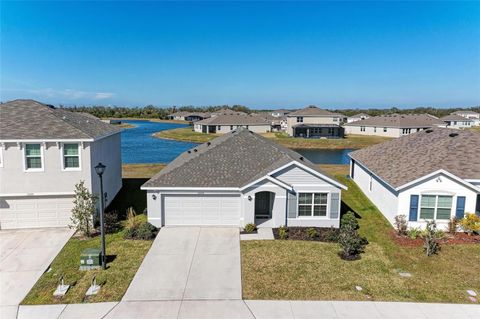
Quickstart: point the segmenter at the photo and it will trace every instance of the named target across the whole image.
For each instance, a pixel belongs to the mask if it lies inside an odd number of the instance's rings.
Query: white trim
[[[3,153],[4,147],[5,149],[4,143],[0,143],[0,167],[4,167],[4,160]]]
[[[303,220],[308,219],[312,220],[325,219],[331,219],[329,214],[330,208],[331,196],[330,191],[325,191],[321,192],[317,191],[300,191],[297,193],[296,200],[296,219],[300,219]],[[313,215],[308,216],[299,216],[299,195],[302,194],[312,194],[312,203],[306,205],[312,205],[312,209],[311,214]],[[327,202],[325,206],[326,208],[326,215],[324,216],[313,216],[314,210],[314,194],[327,194]],[[325,204],[315,204],[318,206],[322,206]]]
[[[433,172],[429,174],[423,176],[405,184],[395,188],[395,190],[400,191],[414,184],[430,178],[438,174],[442,174],[456,181],[465,186],[475,190],[480,193],[480,188],[476,187],[476,186],[471,184],[465,180],[460,178],[455,175],[450,173],[447,171],[443,169],[439,169],[439,170]]]
[[[293,187],[271,176],[267,175],[266,175],[240,188],[241,192],[242,191],[248,188],[257,184],[257,183],[262,181],[266,179],[267,180],[283,188],[288,190],[293,191]]]
[[[61,164],[61,170],[65,172],[66,171],[81,171],[82,169],[82,158],[81,154],[83,150],[82,143],[83,142],[76,142],[78,143],[73,142],[69,143],[62,142],[59,147]],[[79,166],[78,167],[70,168],[65,168],[65,164],[64,145],[66,144],[75,144],[77,145],[78,155]]]
[[[142,185],[141,190],[163,190],[184,191],[204,191],[202,192],[209,191],[240,191],[240,188],[230,187],[143,187]]]
[[[34,143],[22,143],[23,155],[22,162],[23,160],[23,171],[28,173],[33,172],[44,172],[45,168],[45,159],[44,154],[45,142],[36,142]],[[28,144],[36,144],[40,145],[40,150],[41,168],[27,168],[26,159],[27,159],[26,154],[26,145]]]
[[[22,197],[41,196],[56,196],[54,195],[62,196],[66,196],[75,195],[75,193],[73,192],[41,192],[37,193],[0,193],[0,197]]]
[[[415,222],[420,222],[428,220],[442,221],[447,222],[454,216],[455,209],[454,208],[454,200],[457,201],[457,196],[450,194],[443,194],[435,193],[437,194],[431,193],[421,193],[419,197],[419,204],[418,208],[417,221]],[[438,196],[451,197],[451,204],[449,218],[447,219],[440,219],[437,217],[438,211]],[[425,208],[433,208],[434,210],[433,215],[434,215],[432,219],[429,219],[421,218],[422,202],[423,195],[424,196],[434,196],[435,198],[435,206],[433,207],[422,207]],[[447,207],[439,207],[444,209]]]
[[[17,139],[13,140],[9,139],[11,140],[0,140],[0,143],[17,143],[17,145],[20,143],[37,143],[56,142],[92,142],[95,140],[93,139]]]

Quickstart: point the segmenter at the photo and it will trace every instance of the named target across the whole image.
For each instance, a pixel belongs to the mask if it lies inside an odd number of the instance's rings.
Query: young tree
[[[368,244],[368,240],[358,234],[358,230],[359,226],[353,212],[348,211],[342,218],[341,223],[340,232],[338,241],[342,250],[342,258],[349,260],[357,259],[360,253],[363,253],[366,245]]]
[[[427,221],[424,238],[424,250],[427,256],[431,256],[432,255],[437,254],[440,249],[440,246],[437,240],[437,228],[436,223],[433,219],[432,221]]]
[[[75,185],[74,206],[72,210],[72,215],[71,220],[72,224],[68,227],[74,228],[79,231],[85,236],[90,237],[93,226],[93,219],[96,209],[96,197],[92,194],[89,191],[84,185],[84,181],[80,181],[79,183]]]

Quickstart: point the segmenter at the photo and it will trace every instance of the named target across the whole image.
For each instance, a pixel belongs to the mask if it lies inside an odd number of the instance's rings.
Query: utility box
[[[96,248],[88,248],[83,251],[80,257],[80,270],[86,270],[97,269],[101,268],[101,250]]]

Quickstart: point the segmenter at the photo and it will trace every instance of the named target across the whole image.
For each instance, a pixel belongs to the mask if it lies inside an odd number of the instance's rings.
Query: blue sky
[[[262,2],[188,2],[1,2],[1,101],[17,98],[33,98],[47,103],[72,105],[91,104],[139,106],[148,105],[199,105],[240,104],[255,108],[288,107],[294,108],[312,104],[330,108],[360,107],[469,106],[480,105],[480,2]]]

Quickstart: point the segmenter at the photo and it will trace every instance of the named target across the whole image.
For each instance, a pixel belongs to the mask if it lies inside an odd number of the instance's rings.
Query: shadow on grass
[[[145,211],[147,206],[146,199],[146,191],[141,190],[140,188],[149,178],[124,178],[122,181],[123,186],[111,203],[107,206],[106,212],[117,211],[120,219],[125,219],[126,215],[126,211],[129,207],[133,207],[137,214],[141,214]]]
[[[346,213],[350,211],[354,213],[355,217],[355,218],[359,219],[363,219],[362,218],[356,211],[343,201],[341,203],[341,208],[340,217],[344,217],[342,216],[346,214]]]

